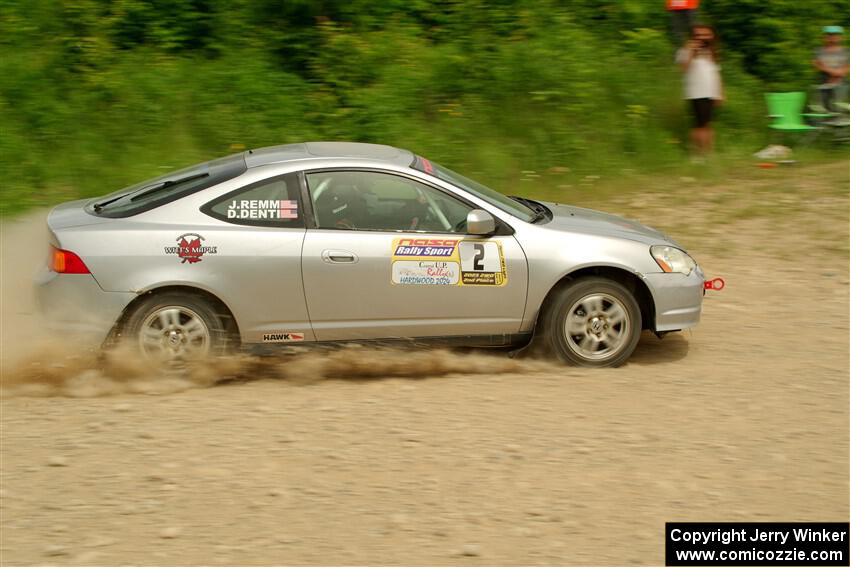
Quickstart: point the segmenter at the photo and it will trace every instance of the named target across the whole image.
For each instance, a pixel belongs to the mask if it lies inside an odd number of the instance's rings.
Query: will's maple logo
[[[201,235],[194,233],[186,233],[176,238],[178,246],[168,246],[164,248],[165,254],[175,254],[181,259],[181,263],[195,264],[201,261],[204,254],[217,254],[217,246],[206,246],[201,244],[206,240]]]
[[[196,263],[201,261],[201,257],[203,253],[201,250],[201,243],[203,238],[197,235],[184,235],[180,237],[178,256],[182,259],[182,263]],[[187,240],[187,236],[191,237],[195,236],[195,238],[191,240]]]

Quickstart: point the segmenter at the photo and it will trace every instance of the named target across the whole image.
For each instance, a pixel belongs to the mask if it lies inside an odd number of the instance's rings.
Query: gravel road
[[[836,250],[818,245],[824,229],[847,241],[847,196],[819,196],[800,211],[782,216],[739,219],[723,228],[723,245],[688,243],[709,274],[725,277],[728,289],[708,296],[699,328],[664,338],[644,335],[632,361],[621,369],[590,371],[495,355],[350,349],[327,355],[304,355],[273,361],[239,360],[200,370],[190,379],[156,376],[138,363],[114,361],[104,370],[85,356],[67,359],[68,346],[45,340],[28,298],[26,282],[33,262],[41,261],[39,220],[32,215],[3,226],[3,370],[0,547],[3,565],[600,565],[663,564],[664,521],[847,521],[848,509],[849,276],[846,246]],[[687,222],[712,230],[708,210],[696,206]],[[20,362],[26,349],[33,350],[40,365]],[[218,378],[233,374],[242,379],[211,387]]]

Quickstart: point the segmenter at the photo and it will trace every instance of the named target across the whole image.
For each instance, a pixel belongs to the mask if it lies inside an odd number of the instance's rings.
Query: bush
[[[25,4],[5,1],[0,22],[0,161],[7,176],[0,205],[0,214],[68,198],[100,194],[164,171],[249,147],[316,139],[352,140],[393,144],[409,148],[502,188],[513,187],[525,173],[552,169],[583,175],[630,169],[664,168],[680,161],[687,127],[664,9],[639,0],[619,2],[576,1],[392,0],[380,3],[298,0],[291,2],[123,0]],[[807,16],[814,8],[783,0],[788,16],[772,4],[753,18],[751,3],[717,0],[707,4],[707,13],[721,28],[725,49],[724,72],[729,100],[720,115],[721,140],[729,153],[748,153],[761,141],[764,126],[761,78],[776,84],[804,83],[811,45],[791,41],[793,30],[805,30],[815,40],[817,31]],[[818,0],[826,19],[839,22],[838,1]],[[793,48],[793,65],[782,50]]]

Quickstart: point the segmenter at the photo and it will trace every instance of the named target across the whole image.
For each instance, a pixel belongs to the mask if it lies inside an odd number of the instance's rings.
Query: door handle
[[[358,261],[358,257],[352,252],[344,250],[324,250],[322,253],[322,260],[328,263],[355,263]]]

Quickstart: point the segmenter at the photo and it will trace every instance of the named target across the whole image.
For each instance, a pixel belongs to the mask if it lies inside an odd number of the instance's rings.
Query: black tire
[[[202,297],[188,293],[175,292],[152,295],[140,301],[133,311],[128,317],[123,327],[123,341],[132,345],[144,356],[162,361],[181,360],[226,354],[228,345],[232,343],[230,334],[222,316],[211,302]],[[161,346],[156,346],[158,333]]]
[[[570,283],[557,292],[544,315],[544,329],[546,341],[560,359],[569,364],[588,367],[614,367],[622,365],[631,355],[638,343],[642,328],[641,311],[636,299],[624,286],[612,280],[599,277],[583,277]]]

